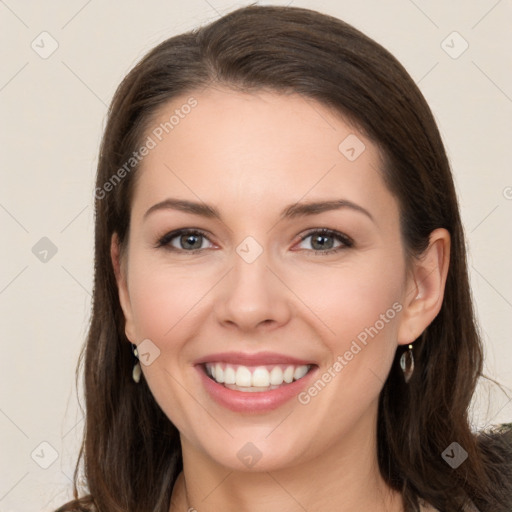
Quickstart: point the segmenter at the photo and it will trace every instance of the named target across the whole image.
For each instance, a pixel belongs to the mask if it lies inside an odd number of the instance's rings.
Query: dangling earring
[[[400,366],[404,374],[404,378],[406,383],[408,383],[413,373],[414,369],[414,358],[412,348],[412,344],[409,343],[408,350],[403,353],[400,359]]]
[[[134,366],[132,372],[132,377],[134,382],[138,384],[140,382],[141,372],[141,367],[139,362],[137,360],[137,362]],[[132,349],[134,356],[138,359],[139,354],[137,348],[135,344],[132,344]]]

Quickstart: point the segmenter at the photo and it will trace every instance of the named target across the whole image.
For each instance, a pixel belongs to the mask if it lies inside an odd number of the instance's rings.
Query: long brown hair
[[[126,245],[136,166],[120,170],[146,138],[150,120],[164,103],[175,97],[217,83],[245,91],[263,89],[301,94],[336,110],[372,140],[383,152],[385,181],[400,206],[402,239],[410,259],[418,255],[428,246],[429,234],[438,227],[446,228],[451,236],[451,259],[442,308],[437,317],[414,344],[415,372],[407,385],[397,365],[400,349],[380,397],[378,420],[378,454],[381,473],[390,486],[402,492],[405,510],[418,511],[418,497],[445,512],[458,511],[471,499],[481,512],[511,511],[512,507],[512,472],[508,434],[471,433],[467,410],[482,370],[482,346],[474,315],[467,271],[464,236],[450,167],[434,118],[421,92],[399,62],[379,44],[341,20],[302,8],[251,5],[232,12],[202,28],[170,38],[151,50],[122,81],[112,101],[102,142],[97,174],[93,313],[87,341],[81,356],[85,382],[86,416],[84,438],[75,474],[75,500],[58,511],[80,510],[107,512],[168,512],[172,487],[183,466],[178,432],[155,401],[143,378],[138,386],[131,379],[134,358],[126,335],[110,253],[111,234],[117,233],[122,247]],[[468,453],[468,459],[455,470],[440,455],[454,441]],[[82,460],[88,488],[88,495],[79,499],[76,481]]]

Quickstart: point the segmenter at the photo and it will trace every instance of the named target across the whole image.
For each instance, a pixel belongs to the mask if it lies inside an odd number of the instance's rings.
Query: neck
[[[376,422],[366,422],[366,426],[352,430],[351,434],[343,437],[343,441],[333,446],[317,457],[297,465],[278,470],[254,472],[242,472],[219,466],[202,452],[198,451],[182,438],[183,468],[174,487],[170,512],[214,512],[221,510],[227,512],[245,510],[253,512],[295,512],[299,510],[314,512],[333,510],[340,512],[353,512],[363,510],[371,510],[375,512],[402,512],[403,508],[400,494],[389,487],[380,475],[377,459]]]

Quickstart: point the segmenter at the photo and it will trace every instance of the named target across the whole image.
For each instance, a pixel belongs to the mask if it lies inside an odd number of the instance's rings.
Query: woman
[[[169,39],[152,50],[124,79],[113,99],[101,149],[96,190],[96,236],[94,305],[84,362],[87,417],[82,450],[88,494],[58,510],[114,511],[325,510],[420,511],[510,511],[512,506],[511,442],[508,431],[472,434],[466,413],[478,379],[482,374],[482,349],[474,318],[467,273],[463,233],[450,168],[431,110],[405,69],[383,47],[340,20],[305,9],[253,6],[239,9],[198,30]]]

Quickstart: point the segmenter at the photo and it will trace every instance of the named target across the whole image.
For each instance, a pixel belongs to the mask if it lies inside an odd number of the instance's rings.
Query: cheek
[[[293,288],[299,297],[304,297],[304,302],[318,318],[317,323],[323,323],[330,334],[328,338],[334,340],[332,349],[342,350],[347,342],[357,338],[364,341],[369,329],[376,336],[374,326],[379,333],[392,338],[396,332],[397,316],[402,307],[400,303],[403,284],[402,279],[401,265],[395,261],[389,264],[382,261],[370,261],[364,265],[349,265],[343,268],[318,268],[311,271],[302,273],[301,278],[294,281],[298,284]]]
[[[319,332],[325,333],[321,341],[326,349],[319,378],[321,382],[313,389],[307,390],[302,402],[315,401],[317,410],[323,410],[326,415],[335,414],[339,425],[350,423],[349,417],[357,418],[368,405],[376,400],[388,375],[396,351],[398,326],[402,308],[403,266],[399,257],[391,254],[387,257],[381,253],[380,258],[372,258],[354,265],[336,269],[323,269],[302,278],[296,292],[299,297],[307,297],[307,305],[318,318],[315,322]]]
[[[308,297],[308,305],[329,328],[322,340],[326,351],[317,380],[299,396],[299,402],[314,411],[319,420],[326,425],[324,432],[327,438],[340,435],[362,417],[376,401],[386,380],[396,352],[398,324],[402,307],[400,294],[402,283],[399,265],[395,265],[394,270],[376,264],[359,271],[354,268],[346,272],[332,272],[322,287],[312,285],[315,280],[305,281],[298,295]]]
[[[330,368],[325,385],[306,391],[298,411],[308,419],[314,410],[315,421],[329,440],[354,423],[376,399],[384,383],[394,355],[402,285],[402,267],[395,255],[379,254],[337,266],[325,264],[291,265],[273,269],[290,288],[271,287],[275,300],[287,301],[292,329],[296,324],[306,332],[322,356],[320,380]],[[130,263],[129,286],[136,332],[140,340],[148,338],[155,342],[162,352],[155,366],[142,368],[155,399],[180,431],[194,437],[194,426],[204,424],[204,410],[190,403],[190,395],[176,382],[188,382],[187,365],[192,358],[195,340],[205,337],[205,331],[216,328],[211,315],[218,291],[214,286],[227,269],[206,263],[187,266],[183,264],[174,266],[134,253]],[[287,436],[294,434],[282,427],[283,445],[287,444]],[[272,450],[279,444],[274,438]]]
[[[134,260],[131,266],[129,285],[134,324],[139,339],[148,338],[154,340],[157,344],[170,337],[176,339],[175,333],[179,328],[192,320],[199,301],[206,293],[211,286],[207,277],[203,277],[197,273],[177,267],[172,268],[141,257],[139,260]]]
[[[191,424],[202,424],[204,411],[190,402],[190,395],[183,383],[188,382],[192,347],[189,341],[199,337],[203,322],[197,317],[201,312],[201,300],[212,286],[204,274],[176,267],[172,268],[135,254],[131,261],[129,281],[133,320],[138,340],[150,339],[158,348],[160,353],[151,365],[141,367],[145,378],[155,399],[167,416],[181,432],[189,432]]]
[[[375,338],[375,328],[379,333],[379,339],[393,337],[396,323],[396,305],[402,289],[401,266],[394,257],[383,258],[379,258],[341,266],[325,265],[291,266],[277,271],[285,283],[290,283],[293,294],[283,288],[282,300],[290,301],[290,314],[299,315],[298,321],[307,321],[328,342],[336,355],[347,350],[352,340],[357,339],[363,341]],[[133,319],[137,336],[140,340],[148,338],[160,343],[173,338],[173,344],[178,343],[185,328],[189,337],[194,325],[200,324],[205,315],[205,307],[212,308],[215,297],[214,286],[222,272],[217,265],[213,270],[211,264],[186,266],[182,265],[172,266],[135,253],[130,266],[129,285]]]

